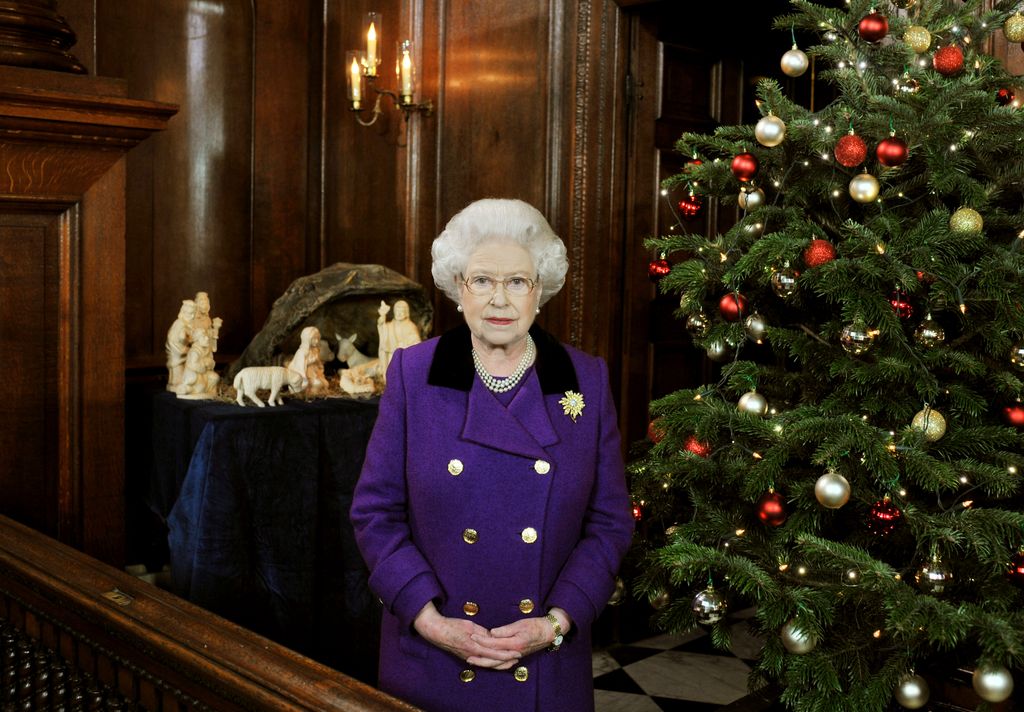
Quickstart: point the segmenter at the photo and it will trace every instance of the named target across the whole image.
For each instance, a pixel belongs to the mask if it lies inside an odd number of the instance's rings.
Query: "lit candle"
[[[367,73],[370,76],[376,76],[377,56],[377,47],[378,39],[375,24],[371,20],[367,34],[367,55],[366,59]]]
[[[354,108],[358,108],[358,104],[361,100],[361,87],[362,73],[357,59],[353,56],[350,68],[350,100],[352,101]]]
[[[409,49],[404,47],[402,51],[401,68],[401,94],[405,97],[411,97],[413,93],[413,67]]]

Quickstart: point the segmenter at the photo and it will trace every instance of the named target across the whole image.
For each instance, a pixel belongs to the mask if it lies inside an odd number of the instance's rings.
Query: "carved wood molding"
[[[77,37],[72,29],[58,12],[56,0],[0,0],[0,64],[51,70],[80,74],[85,74],[87,70],[68,50],[76,43]]]
[[[93,648],[118,667],[111,676],[123,695],[137,695],[131,676],[148,680],[161,690],[188,703],[188,708],[205,707],[221,710],[263,709],[337,711],[348,710],[411,711],[415,708],[240,627],[0,515],[0,597],[13,600],[39,620],[24,622],[20,627],[38,640],[48,637],[38,623],[43,620]]]

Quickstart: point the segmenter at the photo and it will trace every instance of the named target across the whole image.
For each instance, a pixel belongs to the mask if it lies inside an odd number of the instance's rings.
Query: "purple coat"
[[[530,331],[537,345],[537,360],[507,408],[474,376],[469,329],[464,326],[395,354],[387,374],[387,385],[350,512],[358,544],[370,570],[370,586],[383,602],[380,666],[380,688],[432,712],[543,711],[575,712],[593,710],[591,625],[613,592],[615,575],[631,540],[633,525],[606,363],[560,343],[536,326]],[[559,651],[540,651],[520,661],[521,673],[475,668],[421,639],[412,626],[412,619],[430,599],[447,617],[467,617],[489,629],[528,616],[544,615],[551,606],[565,609],[574,622]],[[559,402],[570,389],[582,394],[585,405],[575,423]]]

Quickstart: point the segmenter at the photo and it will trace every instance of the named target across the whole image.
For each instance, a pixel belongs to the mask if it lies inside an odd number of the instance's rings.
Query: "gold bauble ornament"
[[[858,320],[850,325],[844,326],[840,333],[839,339],[842,346],[847,352],[857,356],[865,353],[871,349],[878,334],[877,330],[869,328]]]
[[[926,52],[929,48],[931,43],[931,36],[928,30],[921,26],[913,25],[908,27],[903,36],[903,41],[912,49],[919,54]]]
[[[781,144],[785,137],[786,129],[786,124],[779,118],[771,114],[761,118],[755,126],[754,132],[756,140],[761,144],[767,147],[773,147]]]
[[[933,319],[929,312],[925,318],[917,328],[913,335],[915,342],[926,348],[932,348],[944,342],[945,338],[945,332],[941,325]]]
[[[951,231],[958,234],[977,234],[981,232],[983,228],[983,217],[975,210],[968,207],[962,207],[953,213],[950,219],[949,224]]]
[[[765,201],[765,193],[759,188],[751,190],[742,189],[738,196],[738,204],[744,211],[752,211],[762,206]]]
[[[1020,342],[1013,346],[1010,353],[1010,363],[1016,368],[1021,371],[1024,371],[1024,342]]]
[[[790,620],[781,628],[780,635],[784,646],[791,654],[805,654],[812,651],[816,646],[817,640],[812,637],[811,634],[798,627],[795,620]]]
[[[927,704],[931,692],[927,683],[920,675],[910,673],[901,678],[894,693],[895,700],[903,707],[907,709],[918,709]]]
[[[903,9],[908,9],[912,7],[916,4],[917,0],[891,0],[896,7]]]
[[[936,555],[930,562],[921,567],[915,575],[915,580],[921,591],[932,595],[939,596],[947,592],[953,581],[953,575],[949,568]]]
[[[880,187],[878,180],[872,175],[867,173],[862,173],[855,176],[849,183],[849,194],[856,202],[867,204],[875,201],[879,195]]]
[[[1004,26],[1004,34],[1008,42],[1024,42],[1024,15],[1018,12],[1006,19]]]
[[[809,60],[806,54],[802,51],[794,44],[792,48],[783,55],[780,61],[780,66],[783,73],[790,77],[798,77],[805,73],[809,65]]]
[[[999,666],[979,666],[972,675],[972,685],[975,691],[984,700],[990,702],[1001,702],[1009,698],[1013,692],[1014,684],[1013,676],[1006,668]]]
[[[925,405],[925,408],[918,412],[913,418],[911,428],[924,432],[925,441],[934,442],[942,438],[946,431],[946,421],[943,415],[938,411]]]

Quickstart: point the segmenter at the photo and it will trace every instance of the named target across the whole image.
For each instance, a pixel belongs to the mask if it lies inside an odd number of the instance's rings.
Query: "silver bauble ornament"
[[[1024,42],[1024,15],[1018,12],[1006,19],[1004,26],[1004,34],[1008,42]]]
[[[786,131],[786,124],[779,118],[770,114],[761,118],[755,126],[754,132],[756,140],[761,144],[767,147],[773,147],[779,145],[784,140]]]
[[[817,642],[809,633],[798,627],[795,621],[791,620],[782,627],[780,634],[784,646],[790,653],[797,654],[805,654],[812,651],[816,646]]]
[[[898,683],[893,695],[897,702],[906,709],[918,709],[927,704],[930,692],[927,682],[919,675],[911,673],[903,676]]]
[[[999,666],[987,666],[978,666],[972,676],[972,686],[979,697],[988,702],[1002,702],[1010,697],[1014,688],[1014,682],[1012,674],[1006,668]]]
[[[804,74],[809,66],[809,61],[808,56],[794,45],[791,49],[784,53],[780,61],[780,66],[783,73],[790,77],[798,77]]]
[[[915,330],[913,336],[916,343],[926,348],[933,348],[944,342],[945,338],[945,333],[943,328],[932,318],[929,312],[925,318]]]
[[[751,190],[747,189],[742,189],[738,195],[737,203],[744,210],[749,212],[755,210],[760,207],[765,203],[765,193],[759,188]]]
[[[940,439],[946,433],[946,421],[943,415],[938,411],[927,406],[913,417],[911,428],[924,432],[925,441],[934,442]]]
[[[799,272],[787,265],[781,269],[773,271],[770,280],[772,288],[776,295],[784,299],[793,295],[798,290],[797,280],[799,276]]]
[[[969,207],[962,207],[955,211],[949,221],[950,230],[955,233],[964,235],[977,234],[981,232],[983,228],[983,219],[980,213]]]
[[[815,497],[822,506],[832,509],[837,509],[846,504],[850,497],[851,489],[848,480],[837,472],[829,471],[818,478],[815,485]]]
[[[938,596],[948,592],[953,582],[953,573],[938,557],[934,557],[931,561],[920,568],[915,575],[915,580],[922,592]]]
[[[875,201],[879,195],[880,187],[878,180],[872,175],[867,173],[862,173],[855,176],[849,183],[849,193],[852,199],[860,203],[867,204]]]
[[[764,223],[758,220],[749,220],[742,224],[742,229],[744,236],[753,239],[759,238],[764,233]]]
[[[706,348],[706,352],[709,359],[713,361],[720,362],[727,360],[730,356],[731,352],[727,344],[722,340],[716,340],[709,343]]]
[[[623,579],[616,575],[615,580],[614,589],[607,603],[610,606],[615,606],[621,604],[625,596],[625,585]]]
[[[744,323],[745,330],[749,338],[759,344],[762,343],[768,326],[767,321],[761,313],[755,312],[747,317]]]
[[[685,327],[688,332],[695,337],[702,338],[707,334],[710,327],[710,321],[707,316],[702,310],[688,315]]]
[[[931,41],[931,35],[927,29],[918,25],[914,25],[907,28],[903,36],[903,41],[918,54],[924,53],[929,49]]]
[[[725,597],[710,585],[706,589],[698,593],[693,599],[691,608],[698,623],[705,625],[715,624],[725,616],[728,606]]]
[[[650,602],[653,608],[660,610],[666,607],[671,601],[671,596],[665,589],[659,589],[650,596]]]
[[[738,402],[738,410],[742,412],[754,415],[763,416],[768,413],[768,404],[766,399],[763,395],[752,390],[742,395]]]
[[[908,74],[905,74],[897,79],[892,80],[897,94],[910,95],[920,92],[920,85],[919,81],[915,79]]]
[[[1024,341],[1013,345],[1010,356],[1010,363],[1019,370],[1024,371]]]
[[[874,343],[877,333],[875,330],[870,329],[862,324],[857,323],[843,327],[839,339],[841,344],[846,351],[854,355],[859,355],[865,353],[870,350]]]

